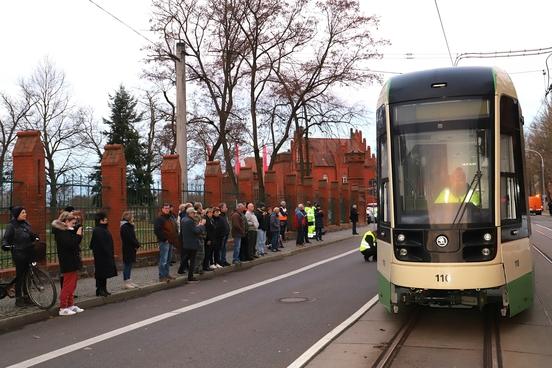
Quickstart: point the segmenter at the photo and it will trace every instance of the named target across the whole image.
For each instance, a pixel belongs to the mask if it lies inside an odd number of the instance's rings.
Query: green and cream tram
[[[397,312],[404,304],[419,304],[437,306],[481,306],[496,301],[500,303],[502,314],[512,316],[530,307],[533,302],[533,267],[529,240],[530,228],[525,188],[523,120],[514,87],[508,74],[496,68],[480,67],[456,67],[417,72],[394,77],[385,84],[378,100],[377,120],[378,170],[378,253],[379,301],[390,311]]]

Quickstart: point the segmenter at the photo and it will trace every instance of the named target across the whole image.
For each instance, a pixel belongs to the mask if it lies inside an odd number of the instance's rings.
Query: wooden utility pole
[[[177,43],[177,53],[178,59],[176,62],[176,86],[177,106],[176,126],[177,124],[176,150],[179,156],[179,160],[181,168],[181,188],[183,201],[187,201],[188,180],[187,179],[187,132],[186,109],[186,84],[185,61],[185,43]]]

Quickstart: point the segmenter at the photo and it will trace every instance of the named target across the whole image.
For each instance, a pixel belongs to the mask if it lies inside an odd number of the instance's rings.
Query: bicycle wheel
[[[56,287],[52,279],[44,272],[36,267],[31,266],[26,276],[25,286],[28,296],[35,305],[42,309],[49,309],[56,303],[57,293]]]

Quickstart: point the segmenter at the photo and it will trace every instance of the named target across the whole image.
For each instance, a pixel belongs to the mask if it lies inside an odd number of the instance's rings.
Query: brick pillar
[[[127,207],[126,163],[123,146],[119,144],[105,145],[105,150],[101,162],[102,188],[102,202],[107,213],[109,222],[110,231],[113,237],[114,243],[115,256],[120,259],[122,255],[122,246],[120,236],[118,229],[122,214]]]
[[[266,205],[271,207],[275,206],[279,206],[280,201],[278,201],[278,182],[275,171],[267,171],[265,174],[265,181],[264,183],[267,202]]]
[[[297,188],[296,181],[297,179],[296,174],[289,174],[285,176],[285,199],[287,203],[288,215],[288,229],[293,229],[295,221],[294,217],[295,209],[298,205],[297,196]]]
[[[303,191],[303,203],[305,203],[310,200],[311,204],[314,202],[315,198],[314,194],[313,181],[313,177],[311,176],[306,176],[304,179],[302,187]]]
[[[328,206],[329,200],[329,183],[325,180],[319,180],[318,183],[319,202],[321,207],[324,212],[323,223],[325,228],[328,224],[329,206],[329,204]]]
[[[240,169],[239,178],[239,182],[240,200],[247,202],[253,201],[253,183],[254,185],[253,177],[253,173],[252,168],[248,167],[244,167]]]
[[[223,175],[221,169],[221,165],[219,160],[213,161],[208,161],[206,165],[205,174],[205,206],[218,206],[218,204],[222,202],[222,183]]]
[[[45,157],[39,131],[22,131],[17,133],[17,140],[12,154],[13,158],[13,196],[12,198],[13,206],[22,206],[26,208],[28,222],[30,223],[34,232],[38,234],[41,240],[46,241],[46,196]]]
[[[164,155],[161,167],[161,181],[163,197],[163,202],[172,204],[177,211],[182,199],[182,193],[180,189],[180,183],[182,182],[181,175],[181,171],[179,159],[179,155]]]
[[[344,218],[344,223],[348,223],[351,221],[349,220],[351,204],[350,199],[350,192],[349,185],[347,184],[342,184],[341,187],[341,196],[343,200],[343,208],[344,214],[342,214],[343,220]]]
[[[357,206],[358,204],[360,218],[360,222],[365,224],[367,223],[366,212],[367,203],[366,198],[366,190],[364,187],[360,186],[358,192],[358,199]]]
[[[339,188],[339,182],[337,181],[332,181],[330,184],[330,192],[332,204],[333,216],[333,224],[335,225],[339,225],[340,223],[341,212],[339,202],[340,195]]]

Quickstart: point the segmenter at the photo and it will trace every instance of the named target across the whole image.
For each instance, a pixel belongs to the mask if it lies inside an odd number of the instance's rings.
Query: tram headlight
[[[405,241],[405,237],[404,234],[398,234],[397,239],[398,242],[403,242]]]
[[[487,257],[488,256],[489,256],[491,252],[489,248],[483,248],[481,252],[483,256]]]
[[[407,255],[407,249],[405,248],[401,248],[399,251],[400,256],[404,256],[403,257]]]
[[[483,236],[483,239],[488,242],[489,241],[491,241],[492,237],[493,236],[489,233],[485,233]]]

